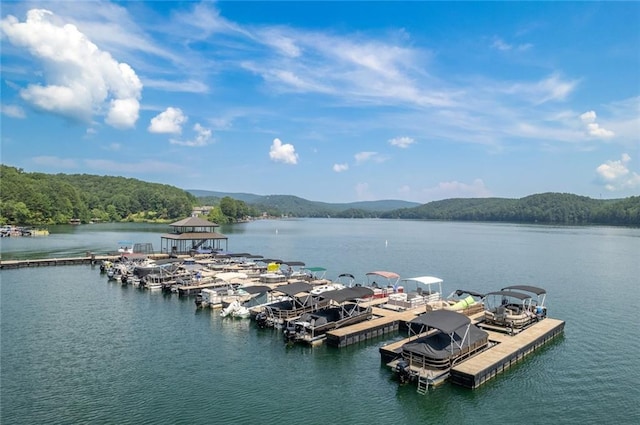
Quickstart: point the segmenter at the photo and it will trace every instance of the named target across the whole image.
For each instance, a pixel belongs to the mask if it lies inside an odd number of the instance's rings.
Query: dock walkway
[[[500,333],[489,331],[489,340],[497,343],[493,347],[479,354],[452,368],[450,378],[453,383],[469,388],[476,388],[510,367],[563,332],[565,322],[557,319],[547,318],[512,336]]]

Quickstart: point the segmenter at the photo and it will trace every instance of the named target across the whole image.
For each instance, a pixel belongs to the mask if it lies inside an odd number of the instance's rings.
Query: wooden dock
[[[373,314],[375,318],[346,327],[337,329],[327,332],[326,337],[326,341],[327,345],[341,348],[347,346],[389,334],[393,332],[397,332],[404,324],[424,312],[425,306],[420,307],[412,310],[402,311],[395,311],[377,307],[373,307]]]
[[[102,261],[115,261],[123,257],[121,254],[98,255],[88,252],[86,256],[82,257],[74,257],[58,258],[56,257],[41,259],[11,260],[0,260],[0,270],[5,269],[14,269],[32,267],[57,266],[82,265],[87,265],[98,264]],[[157,260],[169,258],[168,254],[145,254],[146,257]]]
[[[514,335],[485,329],[489,334],[489,340],[492,346],[488,349],[470,358],[455,366],[449,371],[448,378],[452,383],[473,389],[478,387],[505,370],[562,333],[564,329],[564,321],[551,318],[547,318],[536,323]],[[403,345],[412,338],[405,338],[379,348],[382,364],[391,364],[400,357]],[[482,313],[471,316],[473,324],[482,318]]]
[[[565,322],[550,317],[534,324],[516,335],[510,336],[505,334],[489,331],[489,340],[496,343],[493,347],[467,360],[451,369],[450,382],[469,388],[476,388],[507,369],[512,365],[518,362],[531,353],[563,333]]]

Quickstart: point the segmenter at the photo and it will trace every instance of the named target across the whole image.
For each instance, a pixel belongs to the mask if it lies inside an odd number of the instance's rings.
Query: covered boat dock
[[[218,225],[198,217],[190,217],[171,224],[171,232],[166,234],[161,235],[161,252],[173,255],[180,255],[198,253],[212,253],[218,251],[226,251],[228,248],[228,237],[215,231]]]

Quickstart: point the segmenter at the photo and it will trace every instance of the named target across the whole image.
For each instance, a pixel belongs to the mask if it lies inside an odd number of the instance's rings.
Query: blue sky
[[[189,189],[291,195],[324,202],[394,199],[421,202],[460,197],[522,197],[541,192],[565,192],[597,198],[620,198],[640,193],[640,2],[79,2],[2,2],[1,33],[1,163],[33,172],[124,176]]]

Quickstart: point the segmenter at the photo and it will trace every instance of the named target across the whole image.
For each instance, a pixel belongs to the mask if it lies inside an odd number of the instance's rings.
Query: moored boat
[[[302,314],[299,318],[288,321],[284,331],[285,339],[289,343],[296,342],[314,343],[324,339],[327,331],[361,322],[372,318],[372,306],[364,306],[360,303],[363,299],[373,297],[373,292],[370,288],[362,287],[352,287],[323,292],[318,296],[329,303],[326,307]]]
[[[443,382],[449,375],[450,369],[456,364],[489,348],[489,334],[485,331],[472,324],[469,317],[457,312],[446,310],[435,310],[423,314],[408,322],[410,333],[416,336],[401,346],[400,358],[393,361],[388,364],[396,374],[401,384],[417,379],[425,388]]]

